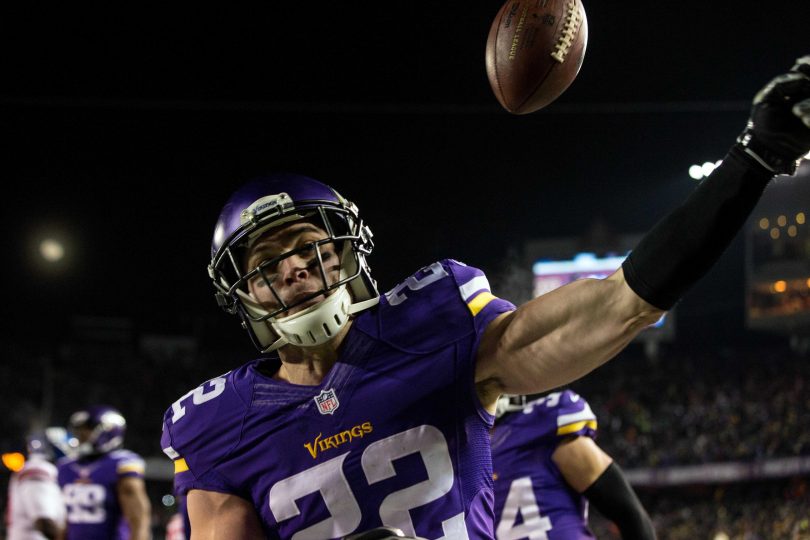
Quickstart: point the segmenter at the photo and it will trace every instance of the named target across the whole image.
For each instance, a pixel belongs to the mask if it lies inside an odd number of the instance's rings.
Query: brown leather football
[[[498,100],[507,111],[516,114],[531,113],[550,104],[564,92],[576,78],[584,58],[588,36],[587,19],[581,0],[508,0],[500,9],[491,26],[486,47],[486,69],[491,86]]]

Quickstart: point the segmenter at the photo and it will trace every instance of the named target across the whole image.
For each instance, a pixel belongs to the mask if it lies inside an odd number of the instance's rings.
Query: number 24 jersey
[[[268,537],[325,540],[383,525],[398,527],[408,534],[431,539],[477,540],[492,537],[492,489],[488,431],[494,419],[479,405],[474,382],[475,359],[481,334],[494,318],[515,306],[493,296],[482,271],[446,259],[424,268],[383,296],[378,306],[359,315],[345,337],[338,360],[321,383],[315,386],[294,385],[271,378],[280,365],[277,358],[260,358],[200,386],[175,402],[165,415],[162,446],[175,463],[175,484],[180,493],[200,489],[236,495],[252,502]]]
[[[597,420],[588,403],[572,390],[551,393],[526,405],[523,410],[505,415],[496,424],[491,433],[495,496],[496,536],[497,540],[517,540],[527,538],[535,540],[582,540],[594,538],[588,527],[588,500],[568,485],[551,457],[558,445],[567,438],[581,436],[596,438]]]

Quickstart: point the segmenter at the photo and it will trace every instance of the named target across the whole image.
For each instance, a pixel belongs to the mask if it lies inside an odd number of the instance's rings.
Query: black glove
[[[776,174],[794,174],[800,161],[810,150],[810,55],[800,57],[788,73],[778,76],[771,81],[755,96],[751,113],[747,126],[738,139],[744,150],[766,168]]]
[[[420,540],[420,539],[404,535],[404,534],[400,529],[389,527],[379,527],[366,531],[347,536],[342,540]]]

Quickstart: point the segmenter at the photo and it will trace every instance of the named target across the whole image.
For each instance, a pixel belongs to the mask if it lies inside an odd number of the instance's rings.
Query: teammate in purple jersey
[[[172,404],[164,418],[163,449],[174,461],[177,489],[186,493],[194,539],[255,538],[334,539],[384,525],[429,539],[481,539],[494,537],[489,430],[500,394],[535,394],[569,383],[614,357],[642,329],[658,320],[713,264],[739,230],[773,175],[794,173],[798,159],[810,150],[810,57],[805,57],[787,74],[773,80],[755,98],[748,125],[725,159],[682,205],[649,232],[617,272],[605,279],[583,279],[534,299],[519,308],[493,296],[483,272],[448,259],[428,265],[380,297],[365,259],[373,247],[370,229],[361,221],[357,207],[322,182],[287,173],[256,179],[237,190],[224,207],[214,232],[209,270],[220,306],[238,317],[263,356],[193,389]]]
[[[58,465],[58,477],[67,509],[67,519],[66,540],[147,540],[151,538],[150,521],[151,506],[145,490],[144,477],[144,463],[140,456],[122,448],[126,425],[124,417],[112,407],[99,405],[77,411],[71,415],[69,425],[80,443],[76,455],[60,461]]]
[[[581,540],[595,538],[588,527],[588,501],[616,524],[624,540],[655,540],[656,536],[650,519],[620,469],[607,454],[596,445],[597,420],[586,401],[572,391],[564,390],[527,402],[525,396],[504,396],[499,401],[496,414],[498,418],[490,434],[491,438],[495,500],[495,537],[499,540]]]

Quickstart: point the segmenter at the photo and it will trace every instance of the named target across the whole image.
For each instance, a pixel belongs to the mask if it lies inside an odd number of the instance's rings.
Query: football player
[[[126,429],[126,421],[119,411],[107,405],[95,405],[77,411],[70,416],[69,426],[79,443],[75,456],[63,459],[58,464],[58,477],[67,509],[66,540],[146,540],[150,538],[151,505],[146,493],[144,478],[144,462],[140,456],[122,448]]]
[[[803,58],[790,73],[774,80],[755,97],[749,124],[723,161],[682,206],[653,228],[614,274],[605,279],[582,279],[516,307],[493,295],[483,272],[448,258],[426,266],[380,296],[365,259],[373,247],[372,236],[354,204],[323,183],[295,174],[279,174],[256,179],[239,188],[224,206],[214,232],[209,270],[220,306],[239,318],[262,356],[183,394],[165,413],[161,447],[174,462],[176,487],[185,494],[195,540],[235,538],[333,539],[385,525],[401,529],[407,535],[435,539],[484,539],[494,535],[489,430],[500,394],[537,394],[576,380],[616,355],[639,331],[656,321],[709,269],[741,227],[773,175],[794,172],[799,158],[810,150],[810,57]]]
[[[495,498],[495,539],[500,540],[517,540],[525,538],[556,540],[581,540],[595,538],[588,527],[588,502],[592,503],[602,514],[616,524],[624,540],[655,540],[656,536],[650,519],[618,465],[595,442],[597,421],[587,402],[570,389],[527,402],[526,396],[504,396],[499,399],[496,412],[497,421],[490,434]]]
[[[8,524],[7,540],[53,540],[61,537],[65,526],[65,507],[57,480],[57,470],[53,461],[64,456],[69,449],[68,438],[64,428],[50,427],[44,431],[33,434],[27,438],[27,458],[22,469],[12,474],[9,481],[7,515]]]

